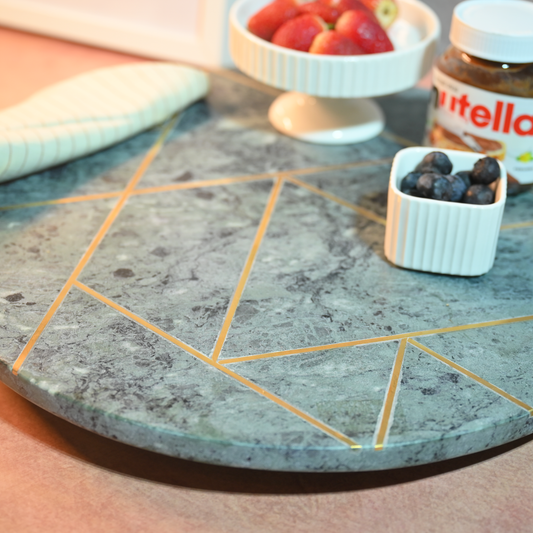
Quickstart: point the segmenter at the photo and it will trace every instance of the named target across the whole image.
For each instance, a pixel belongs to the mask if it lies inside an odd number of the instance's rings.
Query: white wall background
[[[184,61],[201,65],[218,66],[232,66],[227,44],[228,32],[227,14],[235,0],[0,0],[0,24],[121,51],[158,58]],[[449,44],[448,36],[453,9],[460,0],[424,0],[439,16],[442,26],[442,34],[438,52],[442,52]]]
[[[229,9],[235,0],[0,0],[0,25],[7,26],[93,45],[155,58],[180,61],[209,66],[231,66],[227,42]]]
[[[195,35],[199,22],[199,13],[201,0],[130,0],[126,1],[118,0],[29,0],[41,6],[48,6],[75,11],[84,15],[104,17],[109,20],[157,29],[175,31],[185,34]]]

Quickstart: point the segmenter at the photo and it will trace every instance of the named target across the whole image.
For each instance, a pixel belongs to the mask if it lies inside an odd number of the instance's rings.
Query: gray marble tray
[[[189,108],[177,123],[143,134],[113,148],[57,168],[0,186],[0,379],[33,402],[67,420],[105,436],[168,455],[230,466],[297,471],[342,471],[382,469],[427,463],[479,451],[532,433],[533,214],[533,192],[508,199],[494,268],[477,279],[443,276],[399,269],[386,261],[383,250],[387,184],[391,158],[402,146],[421,139],[428,93],[417,89],[379,100],[387,115],[388,131],[372,141],[345,147],[312,146],[279,135],[267,121],[267,110],[276,92],[233,74],[213,75],[213,89],[208,99]]]

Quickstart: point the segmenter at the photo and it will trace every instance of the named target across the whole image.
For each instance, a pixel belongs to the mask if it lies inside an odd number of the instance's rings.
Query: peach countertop
[[[13,533],[36,531],[49,532],[189,532],[193,533],[244,532],[376,532],[527,532],[533,530],[533,512],[530,502],[533,496],[533,436],[480,454],[421,467],[374,473],[332,474],[299,474],[251,471],[205,465],[166,457],[108,440],[72,425],[38,408],[0,383],[0,532]],[[139,60],[134,57],[0,28],[0,70],[2,77],[0,109],[19,102],[43,86],[94,68]]]

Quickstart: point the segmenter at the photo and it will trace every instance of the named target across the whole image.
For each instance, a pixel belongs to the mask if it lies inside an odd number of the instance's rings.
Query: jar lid
[[[454,9],[450,34],[450,41],[457,48],[467,53],[480,58],[493,61],[513,63],[528,63],[533,62],[533,3],[521,0],[467,0],[457,5]]]

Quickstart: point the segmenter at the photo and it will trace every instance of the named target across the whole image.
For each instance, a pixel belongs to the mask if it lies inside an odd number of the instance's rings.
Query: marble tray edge
[[[486,427],[474,432],[428,441],[405,444],[389,444],[379,451],[366,447],[354,450],[340,443],[338,447],[320,448],[284,447],[267,445],[206,440],[159,428],[155,433],[151,427],[118,415],[112,415],[88,406],[78,400],[41,389],[29,373],[23,371],[15,377],[6,363],[0,361],[0,381],[33,404],[62,419],[106,438],[149,451],[177,458],[216,465],[272,471],[303,472],[346,472],[383,470],[414,466],[441,461],[475,453],[513,441],[533,433],[533,419],[527,412],[504,423],[491,427]]]

